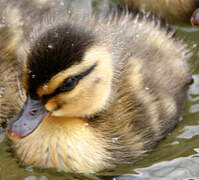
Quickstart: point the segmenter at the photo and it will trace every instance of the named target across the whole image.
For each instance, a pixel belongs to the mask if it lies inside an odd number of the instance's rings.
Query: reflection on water
[[[160,180],[158,179],[164,180],[168,180],[177,179],[181,180],[186,178],[190,178],[199,177],[199,170],[198,172],[199,164],[199,154],[195,154],[197,155],[191,155],[187,157],[176,158],[176,159],[170,161],[166,161],[158,163],[146,168],[140,169],[136,169],[135,171],[140,174],[137,176],[142,178],[140,179],[151,179],[153,176],[153,180]],[[193,149],[196,151],[198,151],[198,149]]]
[[[73,180],[77,179],[86,180],[90,179],[95,180],[103,179],[126,180],[130,179],[133,180],[151,179],[156,180],[168,180],[199,179],[199,65],[195,68],[195,73],[193,76],[194,82],[189,88],[186,102],[185,113],[179,125],[170,135],[159,144],[151,154],[131,167],[119,167],[114,170],[85,176],[85,175],[60,172],[53,170],[38,169],[30,167],[24,167],[19,164],[10,151],[7,138],[5,135],[4,129],[0,128],[0,180],[66,180]],[[116,5],[111,1],[105,0],[101,1],[97,0],[74,0],[72,1],[68,1],[68,6],[72,9],[86,10],[88,12],[92,12],[93,8],[99,10],[108,8]],[[187,27],[178,27],[177,35],[182,37],[189,42],[192,41],[197,45],[199,41],[199,31],[197,28]],[[198,53],[196,52],[194,57],[194,61],[197,66]],[[61,0],[60,3],[65,3],[65,0]]]
[[[176,137],[180,138],[189,139],[190,139],[197,135],[199,135],[199,125],[197,126],[198,125],[194,126],[185,126],[183,129],[183,133]]]

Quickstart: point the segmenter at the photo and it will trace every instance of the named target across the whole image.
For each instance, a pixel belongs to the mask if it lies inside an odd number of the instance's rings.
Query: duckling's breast
[[[15,155],[20,158],[23,163],[26,164],[42,167],[56,168],[68,172],[74,171],[79,172],[91,172],[98,171],[105,168],[109,166],[104,160],[111,156],[105,149],[105,144],[103,138],[98,135],[95,131],[95,129],[91,128],[88,123],[84,120],[79,118],[68,118],[47,116],[43,121],[39,127],[30,135],[22,139],[12,141],[14,142],[13,146],[15,150]]]

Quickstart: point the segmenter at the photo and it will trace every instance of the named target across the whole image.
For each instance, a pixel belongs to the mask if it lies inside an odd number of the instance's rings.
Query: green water
[[[194,82],[190,87],[187,94],[186,101],[185,112],[182,120],[174,131],[162,141],[159,144],[148,156],[134,165],[129,167],[118,167],[117,169],[87,176],[79,174],[75,174],[60,172],[50,169],[40,169],[29,167],[23,167],[12,155],[11,149],[3,128],[0,128],[0,180],[64,180],[87,179],[111,179],[114,177],[120,176],[120,180],[135,179],[151,179],[156,180],[163,179],[167,180],[174,179],[199,179],[199,66],[197,62],[199,58],[198,49],[196,47],[192,61],[195,67],[195,71],[193,76]],[[113,8],[117,6],[113,1],[86,0],[72,1],[68,1],[68,2],[71,9],[86,10],[87,12],[98,11],[102,9],[107,9],[111,6]],[[192,47],[197,45],[199,41],[199,28],[193,28],[190,26],[174,26],[177,28],[176,37],[182,38]]]

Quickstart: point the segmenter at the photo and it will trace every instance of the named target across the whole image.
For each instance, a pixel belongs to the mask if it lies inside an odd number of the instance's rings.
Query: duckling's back
[[[126,4],[132,9],[138,9],[142,11],[149,11],[156,14],[157,16],[168,20],[175,23],[177,20],[183,22],[189,22],[189,17],[190,19],[191,15],[196,8],[199,7],[199,3],[198,0],[180,0],[182,1],[174,0],[163,0],[159,1],[155,0],[122,0],[120,1]]]
[[[175,126],[178,120],[177,120],[182,107],[184,94],[188,84],[191,82],[191,71],[187,61],[190,56],[190,52],[186,49],[186,45],[172,38],[174,32],[169,32],[165,29],[160,27],[153,22],[142,20],[140,21],[135,19],[131,20],[128,16],[121,18],[120,24],[123,26],[118,27],[114,27],[114,30],[120,33],[113,41],[111,49],[115,49],[112,51],[115,58],[116,67],[119,63],[123,63],[122,69],[120,71],[122,78],[124,78],[126,84],[119,84],[119,88],[128,92],[132,87],[133,96],[143,109],[145,109],[146,117],[148,117],[152,128],[160,134],[167,132]],[[119,43],[118,42],[118,37],[120,38]],[[144,122],[148,120],[144,120]]]
[[[104,34],[102,42],[108,46],[113,58],[114,66],[113,90],[112,95],[114,100],[110,103],[107,115],[104,112],[102,119],[106,119],[109,123],[110,128],[114,129],[109,134],[105,133],[105,137],[110,137],[118,140],[113,143],[121,145],[115,148],[115,156],[116,162],[127,161],[128,157],[131,161],[143,156],[143,153],[148,151],[159,140],[169,133],[174,128],[178,122],[183,110],[184,97],[187,87],[191,82],[191,70],[188,64],[188,60],[191,54],[184,43],[173,39],[173,32],[169,32],[165,29],[153,22],[137,18],[132,18],[131,15],[124,15],[117,19],[112,18],[103,28],[99,27],[100,34]],[[123,126],[126,120],[126,127]],[[130,155],[125,152],[132,152]],[[117,157],[121,157],[119,160]]]

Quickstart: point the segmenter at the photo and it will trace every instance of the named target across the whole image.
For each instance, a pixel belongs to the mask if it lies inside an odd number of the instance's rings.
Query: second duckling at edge
[[[73,171],[87,173],[115,167],[121,164],[129,164],[142,157],[162,138],[170,132],[177,124],[183,102],[186,86],[191,77],[188,65],[185,45],[172,39],[170,34],[151,22],[136,19],[127,14],[120,17],[112,15],[104,17],[90,17],[68,13],[57,7],[43,9],[49,4],[44,1],[39,7],[33,5],[36,1],[29,2],[22,0],[18,4],[7,6],[3,12],[5,28],[9,37],[5,43],[10,47],[7,53],[11,52],[17,56],[11,60],[16,60],[20,68],[21,76],[21,83],[26,93],[27,98],[22,111],[11,123],[8,132],[9,136],[12,141],[15,155],[25,164],[43,167],[53,167],[69,172]]]

